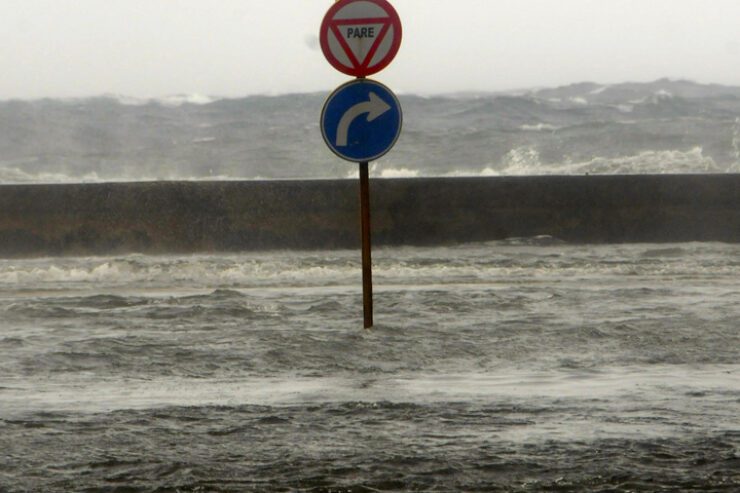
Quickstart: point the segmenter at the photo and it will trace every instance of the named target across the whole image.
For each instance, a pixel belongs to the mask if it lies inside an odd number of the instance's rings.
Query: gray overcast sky
[[[334,0],[0,0],[0,98],[76,97],[111,93],[142,98],[187,93],[221,96],[329,90],[348,79],[326,63],[317,44],[321,19]],[[599,82],[645,81],[665,77],[740,85],[740,0],[392,0],[404,24],[404,43],[392,66],[373,76],[399,92],[434,93],[470,90],[489,91],[564,84],[589,80]]]

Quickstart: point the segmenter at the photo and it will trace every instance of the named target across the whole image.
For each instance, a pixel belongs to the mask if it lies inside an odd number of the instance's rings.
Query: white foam
[[[107,94],[103,97],[115,100],[115,101],[124,106],[145,106],[151,102],[151,99],[145,98],[141,98],[116,94]]]
[[[399,167],[399,168],[381,165],[377,162],[370,163],[369,171],[370,177],[391,179],[394,178],[415,178],[423,175],[420,170],[412,169],[405,167]],[[353,168],[346,172],[345,179],[357,179],[357,170]]]
[[[628,174],[667,174],[718,173],[740,171],[740,119],[737,120],[732,143],[737,164],[729,167],[719,166],[712,157],[704,155],[704,147],[698,146],[684,150],[647,150],[636,154],[611,157],[596,156],[587,160],[575,160],[567,158],[560,162],[545,162],[535,146],[525,146],[515,147],[505,154],[499,163],[487,163],[481,168],[468,168],[439,173],[430,173],[405,167],[395,168],[382,168],[377,163],[371,164],[371,176],[386,178],[415,177],[480,177],[503,176],[560,175],[584,175],[588,174],[601,175]],[[356,179],[356,169],[347,173],[346,178]],[[617,123],[624,125],[633,125],[635,121],[625,120]],[[542,130],[550,127],[543,125]]]
[[[72,176],[62,173],[39,172],[34,174],[26,172],[17,167],[6,167],[0,166],[0,184],[61,183],[98,183],[104,181],[96,172],[90,172],[80,176]]]
[[[230,379],[213,379],[165,378],[150,380],[108,380],[92,376],[54,376],[41,380],[29,381],[21,377],[0,379],[0,386],[4,387],[0,410],[3,415],[43,411],[105,412],[127,409],[148,409],[175,406],[230,406],[253,405],[287,406],[301,404],[360,402],[433,403],[458,402],[538,402],[538,407],[565,405],[599,399],[602,407],[625,408],[639,404],[644,396],[650,395],[649,403],[654,403],[657,396],[662,396],[662,406],[686,412],[700,412],[705,408],[724,409],[731,394],[740,392],[739,365],[708,365],[690,368],[673,365],[669,367],[637,368],[610,368],[594,373],[512,370],[496,374],[486,373],[402,374],[386,379],[364,379],[360,376],[306,377],[292,375]],[[714,397],[693,403],[694,409],[687,409],[686,392],[713,392]],[[732,412],[714,419],[733,421]]]
[[[725,171],[710,157],[704,156],[702,147],[697,146],[684,151],[678,150],[653,150],[641,152],[635,155],[621,156],[608,158],[604,157],[595,157],[586,161],[573,161],[567,160],[561,163],[543,163],[537,150],[531,147],[520,147],[512,150],[503,158],[500,175],[554,175],[613,174],[639,174],[652,173],[656,174],[673,173],[719,173]]]
[[[602,86],[598,88],[591,91],[590,92],[589,94],[594,95],[598,95],[602,93],[608,89],[610,87],[608,86]]]
[[[524,146],[512,149],[502,158],[502,169],[501,174],[533,174],[532,171],[536,169],[540,169],[542,166],[539,153],[533,146]]]
[[[309,286],[347,284],[354,281],[359,274],[356,259],[328,263],[307,261],[305,257],[276,253],[261,253],[229,256],[147,257],[138,255],[116,258],[47,259],[18,261],[0,261],[0,288],[14,289],[19,285],[36,288],[72,289],[101,288],[109,289],[130,286],[143,286],[147,288],[188,286],[203,289],[213,289],[224,286],[237,287],[266,286],[272,285]],[[342,252],[335,252],[338,258],[342,259]]]
[[[412,178],[417,177],[421,174],[419,170],[413,170],[406,168],[387,168],[380,171],[379,177],[384,178]]]
[[[491,166],[490,165],[478,170],[457,170],[446,173],[442,176],[447,177],[485,177],[500,176],[500,173]]]
[[[277,179],[260,176],[247,176],[216,174],[210,173],[204,176],[188,176],[178,175],[176,171],[156,176],[140,175],[133,176],[119,175],[111,175],[101,176],[96,172],[90,172],[80,176],[72,176],[61,172],[57,173],[45,172],[30,173],[22,170],[17,167],[6,167],[0,166],[0,185],[23,184],[68,184],[91,183],[125,183],[154,182],[166,180],[199,182],[204,181],[260,181],[269,180],[273,181],[301,179],[297,176]],[[213,136],[200,139],[195,139],[192,143],[211,143],[217,141]],[[354,174],[348,174],[347,178],[356,178],[356,170]]]
[[[532,125],[524,124],[520,126],[520,130],[527,131],[554,131],[559,129],[560,127],[555,126],[551,124],[543,123],[537,123],[539,124]]]
[[[166,106],[180,106],[186,104],[203,105],[211,103],[218,99],[195,93],[193,94],[185,94],[173,95],[161,98],[154,99],[152,100]]]
[[[204,95],[196,93],[190,94],[178,94],[161,97],[136,97],[117,94],[107,94],[103,95],[104,98],[111,99],[125,106],[145,106],[151,104],[160,104],[164,106],[175,107],[185,104],[204,105],[219,100],[219,98]],[[74,102],[85,101],[85,98],[79,99],[69,100]]]

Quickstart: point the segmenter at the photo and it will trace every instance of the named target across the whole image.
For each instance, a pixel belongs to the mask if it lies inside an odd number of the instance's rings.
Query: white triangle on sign
[[[355,56],[360,63],[364,63],[367,56],[381,32],[383,28],[383,24],[359,24],[355,26],[338,26],[339,30]]]
[[[388,28],[383,38],[378,41],[379,43],[372,60],[367,61],[367,65],[371,67],[381,62],[388,54],[392,50],[393,43],[395,36],[395,29],[391,24]]]
[[[332,24],[328,37],[328,41],[330,49],[339,62],[349,67],[371,66],[384,58],[390,50],[393,44],[394,26],[382,19],[374,18],[366,23],[340,20]]]
[[[335,33],[331,29],[328,34],[328,42],[331,52],[341,64],[347,67],[351,68],[355,65],[350,59]]]
[[[337,27],[359,64],[363,65],[367,60],[369,53],[381,34],[383,29],[383,24],[365,24],[361,25],[341,25]]]

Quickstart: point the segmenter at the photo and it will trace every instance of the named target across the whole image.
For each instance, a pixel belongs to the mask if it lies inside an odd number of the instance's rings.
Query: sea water
[[[496,94],[469,94],[425,96],[400,94],[404,115],[404,129],[393,151],[371,165],[371,177],[481,176],[551,174],[731,173],[740,171],[740,88],[662,79],[651,83],[602,85],[587,83],[556,88]],[[318,120],[328,93],[234,98],[181,97],[164,100],[139,100],[112,96],[66,100],[0,101],[0,183],[37,183],[166,180],[313,179],[355,177],[357,168],[335,157],[323,143]]]
[[[0,491],[183,491],[728,491],[740,491],[740,246],[715,243],[612,245],[567,245],[548,237],[442,247],[376,249],[374,257],[376,328],[363,331],[359,253],[354,251],[285,251],[227,255],[94,257],[0,260]]]

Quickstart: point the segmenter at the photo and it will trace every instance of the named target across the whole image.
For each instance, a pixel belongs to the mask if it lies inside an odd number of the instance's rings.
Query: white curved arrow
[[[367,112],[367,122],[371,122],[391,109],[391,106],[389,105],[373,92],[369,92],[369,101],[358,103],[347,110],[340,120],[337,131],[336,144],[337,147],[347,146],[349,129],[354,120]]]

